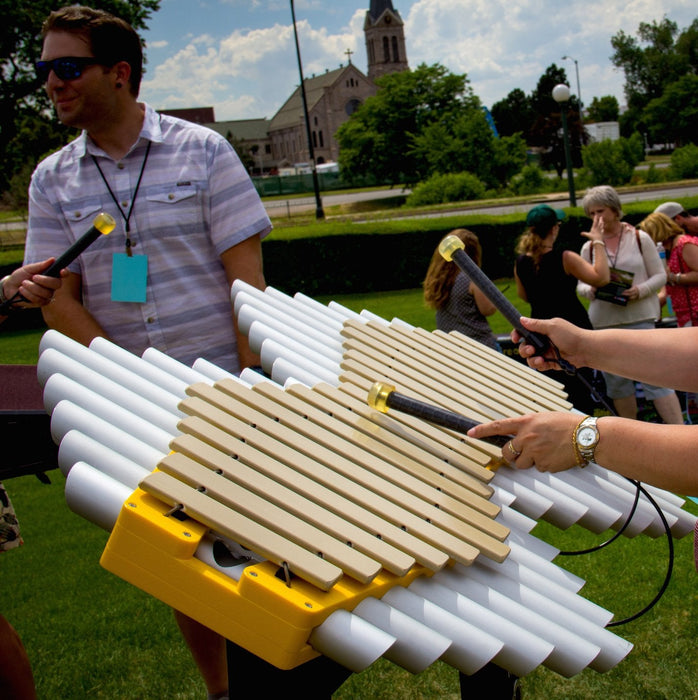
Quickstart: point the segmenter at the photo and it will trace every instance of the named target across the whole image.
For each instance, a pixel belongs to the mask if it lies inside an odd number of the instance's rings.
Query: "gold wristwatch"
[[[587,464],[594,461],[595,448],[597,447],[599,440],[599,434],[597,426],[597,417],[589,416],[580,422],[575,431],[574,439],[575,447],[584,463]]]

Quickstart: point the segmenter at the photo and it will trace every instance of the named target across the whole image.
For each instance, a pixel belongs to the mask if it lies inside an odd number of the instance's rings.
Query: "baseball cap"
[[[538,229],[542,232],[544,230],[548,230],[565,218],[565,213],[561,210],[555,209],[543,203],[532,208],[528,213],[526,219],[526,225]]]
[[[676,216],[684,212],[683,206],[676,202],[667,202],[660,205],[655,209],[655,213],[662,213],[672,219]]]

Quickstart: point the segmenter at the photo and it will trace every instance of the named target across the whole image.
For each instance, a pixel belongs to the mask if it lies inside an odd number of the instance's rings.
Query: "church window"
[[[320,148],[323,148],[324,146],[324,142],[323,133],[321,129],[319,132],[319,144]]]
[[[383,37],[383,44],[384,62],[389,64],[390,60],[390,53],[389,42],[388,37]]]
[[[392,36],[393,61],[396,63],[400,62],[399,61],[398,42],[396,36]]]
[[[360,105],[360,100],[356,99],[357,98],[352,98],[347,102],[345,106],[345,110],[346,114],[350,116],[357,110]]]

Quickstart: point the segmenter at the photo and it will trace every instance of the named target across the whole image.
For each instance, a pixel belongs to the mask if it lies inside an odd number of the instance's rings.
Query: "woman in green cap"
[[[589,239],[593,254],[591,264],[575,252],[554,247],[560,228],[560,223],[565,217],[564,212],[541,203],[529,211],[526,220],[526,229],[518,241],[516,250],[518,254],[514,270],[518,296],[531,305],[531,317],[547,319],[557,317],[563,318],[582,328],[592,329],[587,312],[577,296],[577,282],[581,281],[596,288],[606,285],[610,281],[608,260],[603,240],[603,228],[595,217],[591,230],[581,234]],[[593,411],[593,400],[585,388],[563,372],[549,372],[554,378],[563,383],[573,404],[581,410]],[[584,370],[589,374],[587,381],[593,378],[593,370]]]

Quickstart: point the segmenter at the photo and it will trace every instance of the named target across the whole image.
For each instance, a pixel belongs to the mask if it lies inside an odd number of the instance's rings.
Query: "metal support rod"
[[[324,219],[324,213],[321,199],[313,146],[305,88],[299,43],[297,31],[294,4],[294,0],[290,0],[295,42],[300,79],[300,85],[306,129],[306,134],[308,142],[309,158],[311,163],[313,183],[316,203],[316,219]]]
[[[567,55],[562,57],[564,61],[565,60],[571,60],[574,62],[576,75],[577,92],[579,103],[579,114],[580,124],[583,124],[583,105],[582,101],[580,85],[579,72],[578,61],[572,57]]]
[[[570,197],[570,205],[575,208],[576,205],[576,200],[573,170],[571,156],[570,142],[567,118],[566,112],[568,103],[564,102],[560,104],[563,129],[563,137],[567,171],[569,195]]]

